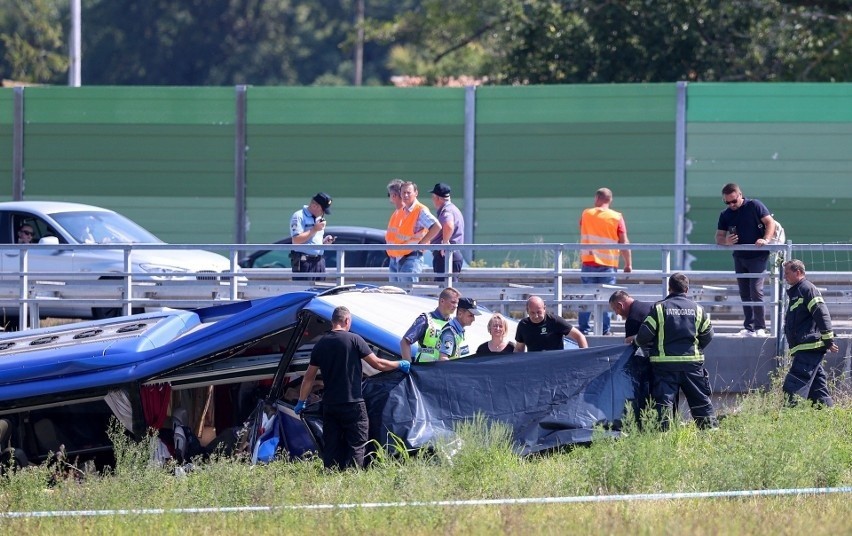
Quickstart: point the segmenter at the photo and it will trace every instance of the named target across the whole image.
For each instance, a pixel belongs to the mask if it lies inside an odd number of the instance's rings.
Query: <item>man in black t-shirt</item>
[[[527,302],[527,309],[528,317],[520,321],[517,327],[515,352],[550,350],[560,350],[564,348],[563,341],[563,335],[575,341],[580,348],[587,348],[588,344],[584,335],[564,319],[547,312],[543,300],[537,296],[531,296]]]
[[[641,424],[641,412],[651,394],[652,372],[649,358],[650,350],[647,346],[640,353],[634,342],[642,324],[652,310],[653,304],[635,299],[623,290],[617,290],[609,297],[609,304],[612,312],[625,319],[625,343],[634,345],[634,352],[631,359],[631,364],[636,380],[636,396],[634,405],[637,422]]]
[[[720,213],[715,239],[717,245],[746,245],[765,246],[774,235],[776,223],[766,206],[758,200],[745,198],[739,186],[733,182],[724,186],[722,190],[723,201],[727,208]],[[743,302],[760,302],[760,305],[743,305],[744,315],[744,327],[739,334],[745,336],[767,336],[763,298],[764,278],[737,278],[740,297]],[[765,271],[770,251],[734,251],[733,256],[736,274],[759,274]]]
[[[317,342],[312,350],[309,366],[304,376],[297,405],[294,410],[296,414],[301,414],[319,371],[324,383],[323,404],[323,461],[326,468],[344,469],[354,465],[360,468],[364,466],[365,447],[368,440],[368,417],[362,393],[362,359],[375,369],[382,371],[401,370],[406,373],[410,370],[410,361],[389,361],[376,356],[361,336],[349,332],[351,325],[351,313],[346,307],[338,306],[331,317],[332,329]]]

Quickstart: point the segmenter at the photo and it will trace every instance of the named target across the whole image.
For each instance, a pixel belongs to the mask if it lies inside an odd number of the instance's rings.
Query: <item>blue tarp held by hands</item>
[[[554,351],[479,357],[413,366],[409,376],[398,372],[379,375],[364,381],[364,393],[370,420],[370,436],[383,444],[388,443],[388,434],[392,433],[406,441],[408,447],[419,448],[453,432],[455,426],[479,413],[511,427],[517,452],[526,455],[564,445],[591,441],[594,426],[601,426],[617,434],[628,402],[635,398],[636,382],[631,356],[632,348],[626,344],[579,350]]]

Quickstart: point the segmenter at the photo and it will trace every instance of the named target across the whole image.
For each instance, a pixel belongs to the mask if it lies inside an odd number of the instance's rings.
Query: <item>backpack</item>
[[[784,228],[776,218],[775,222],[776,226],[773,235],[768,242],[770,244],[786,244],[786,234]]]

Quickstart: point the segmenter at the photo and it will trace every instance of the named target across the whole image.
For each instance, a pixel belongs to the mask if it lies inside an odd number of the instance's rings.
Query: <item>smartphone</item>
[[[736,235],[737,233],[737,226],[729,226],[728,231],[728,233],[732,235]]]

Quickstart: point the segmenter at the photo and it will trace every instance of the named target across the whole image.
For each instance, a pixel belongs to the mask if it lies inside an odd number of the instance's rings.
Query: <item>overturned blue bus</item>
[[[249,450],[257,460],[257,446],[271,438],[289,458],[320,449],[322,382],[318,382],[307,410],[300,419],[292,411],[313,344],[329,329],[333,308],[344,304],[353,313],[352,331],[362,335],[379,357],[399,360],[399,340],[418,314],[435,308],[435,299],[411,296],[393,287],[344,286],[326,290],[315,289],[268,298],[184,311],[150,313],[0,335],[0,418],[9,421],[14,446],[23,449],[32,460],[42,460],[62,444],[68,456],[77,459],[112,453],[106,431],[110,417],[114,415],[134,438],[145,438],[150,429],[159,429],[177,407],[187,410],[191,426],[204,441],[221,430],[248,422]],[[626,404],[633,400],[637,385],[631,366],[629,346],[620,345],[589,349],[474,357],[414,366],[409,376],[365,370],[365,393],[373,438],[383,445],[391,433],[404,440],[409,448],[420,448],[452,432],[454,426],[478,413],[511,426],[518,453],[525,454],[588,440],[597,425],[616,433]],[[485,310],[466,334],[472,349],[489,339],[486,328],[490,313]]]

